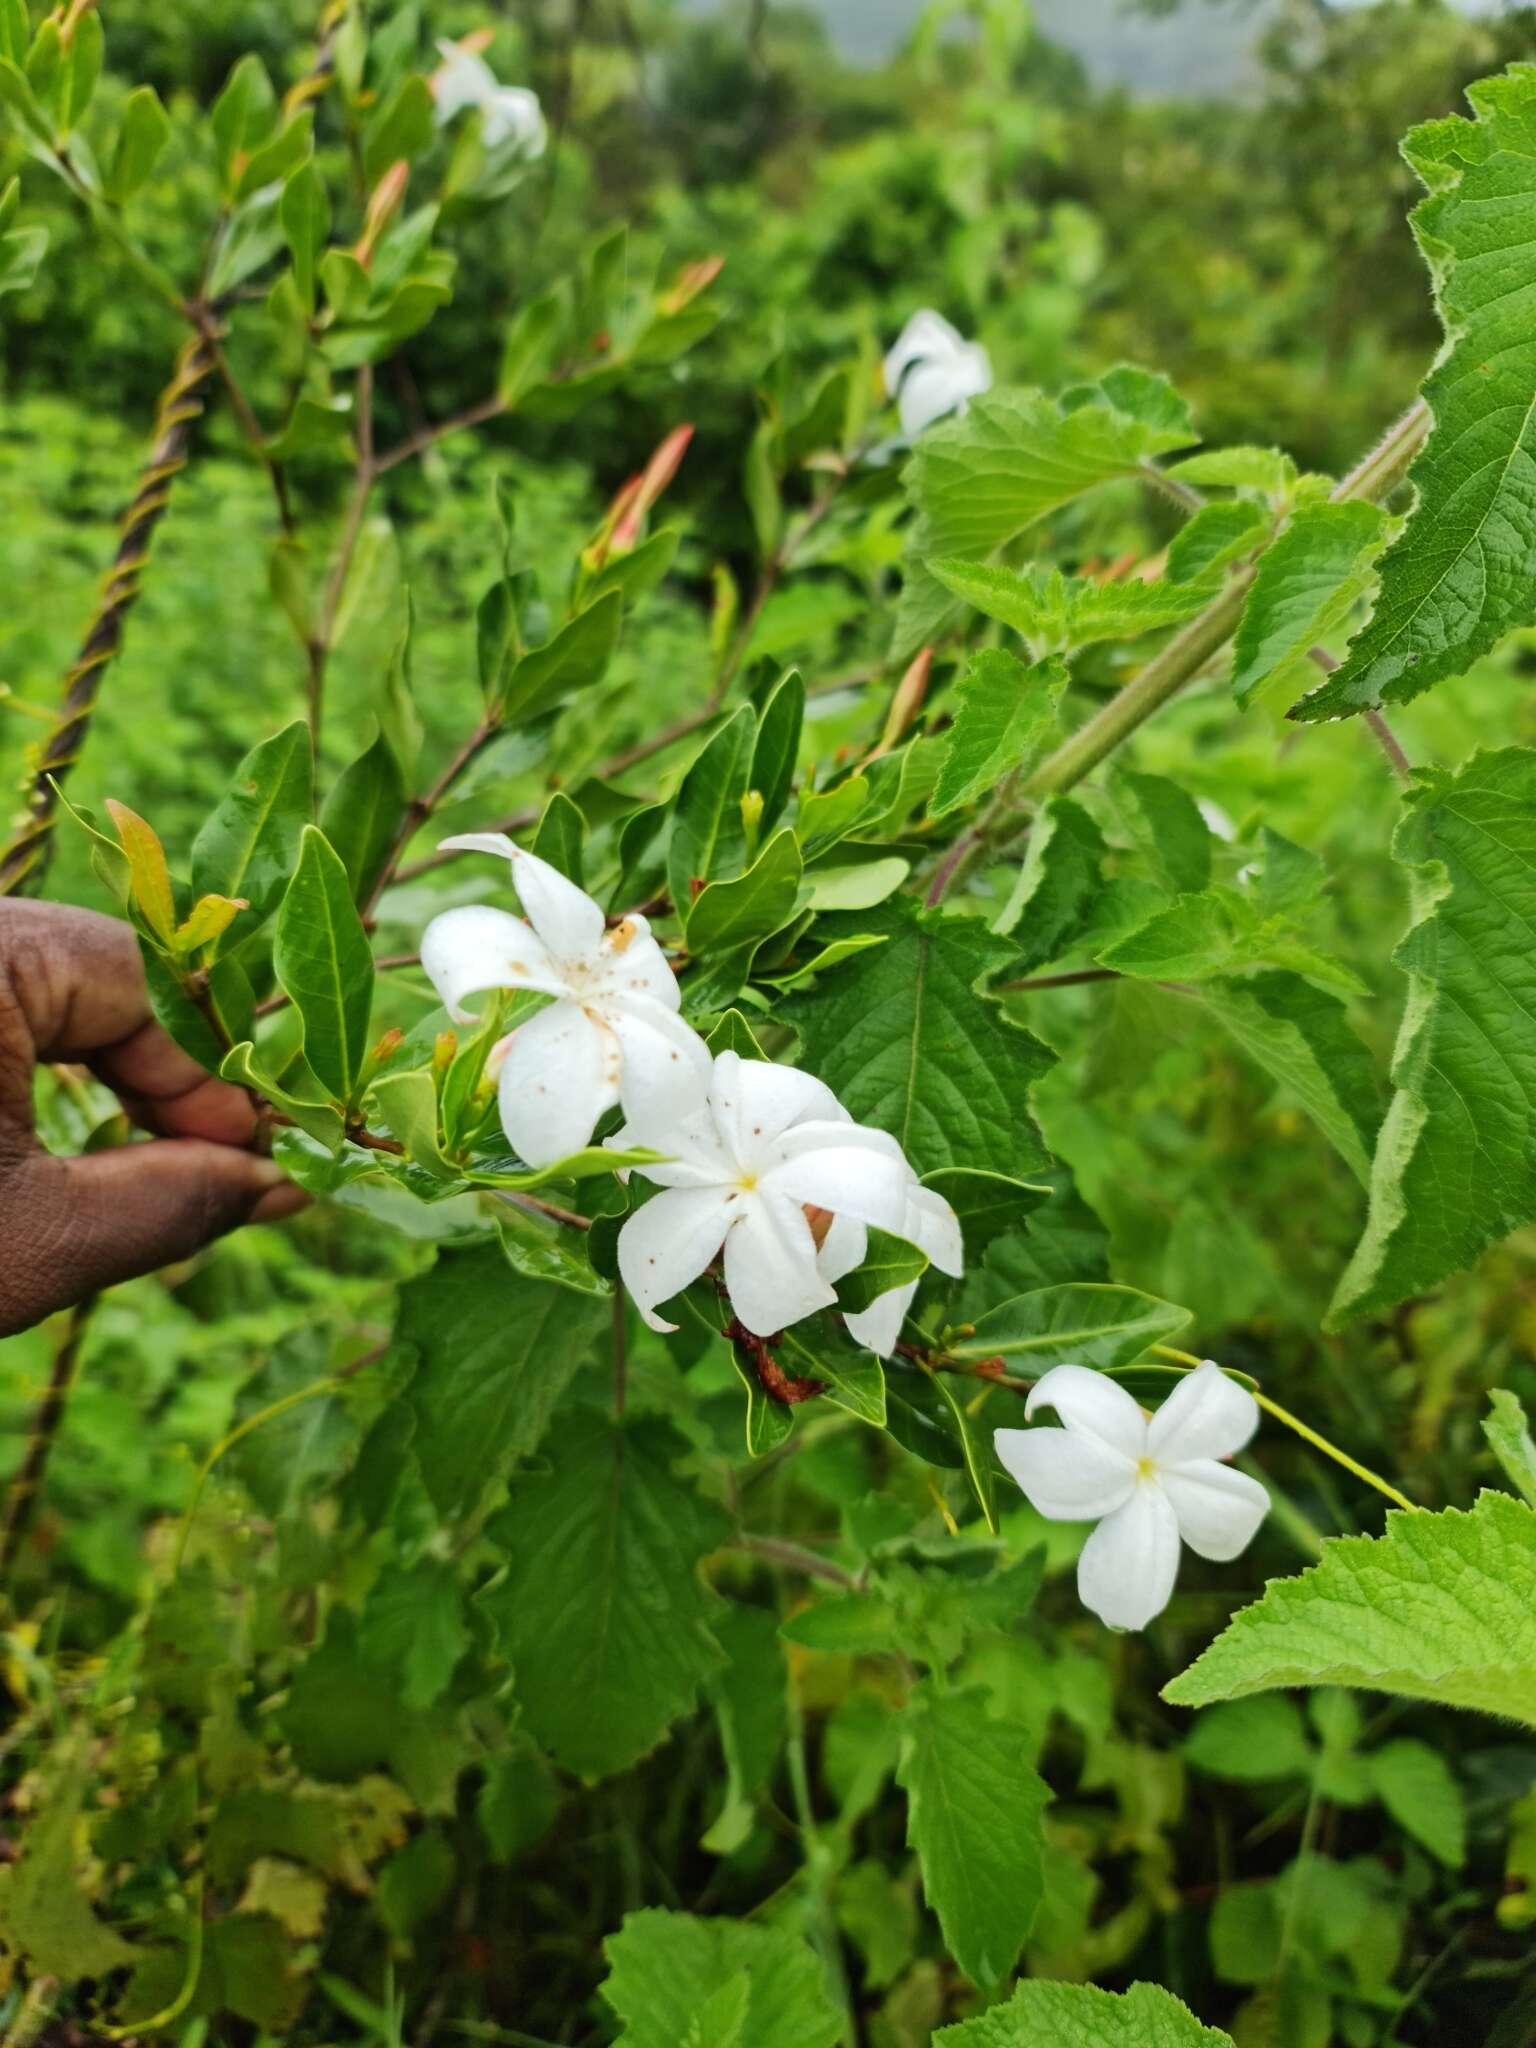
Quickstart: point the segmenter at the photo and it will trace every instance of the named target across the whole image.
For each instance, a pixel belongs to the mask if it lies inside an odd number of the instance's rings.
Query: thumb
[[[197,1139],[165,1139],[80,1158],[60,1159],[34,1154],[6,1188],[0,1221],[14,1251],[0,1274],[0,1334],[18,1330],[96,1291],[180,1260],[242,1223],[276,1221],[303,1207],[308,1199],[271,1160],[238,1148]]]

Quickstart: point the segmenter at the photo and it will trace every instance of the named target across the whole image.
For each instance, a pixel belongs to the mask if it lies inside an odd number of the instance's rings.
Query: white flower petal
[[[883,375],[887,392],[894,397],[899,387],[903,374],[915,362],[932,356],[945,357],[966,346],[963,336],[946,318],[933,309],[923,308],[912,314],[883,360]]]
[[[913,1282],[888,1291],[877,1298],[866,1310],[844,1315],[845,1325],[857,1343],[873,1351],[883,1358],[889,1357],[899,1339],[905,1316],[917,1291],[917,1283]]]
[[[1053,1367],[1037,1381],[1028,1398],[1026,1413],[1031,1420],[1042,1406],[1052,1408],[1070,1430],[1096,1437],[1134,1461],[1146,1454],[1147,1426],[1139,1406],[1123,1387],[1102,1373],[1074,1364]]]
[[[733,1217],[720,1189],[670,1189],[654,1197],[626,1220],[618,1235],[617,1255],[621,1278],[649,1327],[662,1332],[677,1328],[655,1314],[654,1309],[700,1277],[717,1254]]]
[[[1201,1557],[1218,1562],[1231,1561],[1247,1547],[1267,1513],[1271,1502],[1264,1486],[1248,1475],[1211,1459],[1198,1459],[1160,1470],[1158,1477],[1175,1514],[1183,1540]]]
[[[599,948],[600,985],[605,997],[624,1002],[637,995],[646,998],[675,1012],[681,1009],[681,992],[674,972],[644,917],[633,912],[603,934]]]
[[[911,1173],[897,1143],[886,1134],[858,1125],[818,1121],[796,1125],[783,1133],[776,1147],[778,1161],[761,1175],[761,1187],[806,1203],[847,1214],[868,1225],[900,1235],[907,1216]]]
[[[614,1150],[644,1147],[667,1154],[665,1161],[639,1169],[646,1178],[663,1187],[728,1187],[737,1184],[736,1166],[723,1151],[706,1105],[688,1113],[657,1118],[637,1113],[605,1143]]]
[[[475,851],[506,859],[510,865],[518,851],[514,841],[504,833],[468,833],[453,836],[439,842],[439,852]]]
[[[597,1011],[622,1048],[623,1064],[619,1079],[620,1097],[629,1118],[642,1114],[649,1128],[666,1130],[698,1106],[701,1089],[708,1084],[711,1062],[704,1040],[672,1009],[637,995],[622,1004],[603,1004]],[[658,1143],[655,1148],[671,1152],[670,1143]]]
[[[455,1022],[469,1022],[473,1013],[462,1007],[465,996],[493,989],[519,989],[561,995],[565,987],[542,941],[520,917],[489,906],[467,906],[441,913],[429,923],[421,941],[421,961],[430,981]]]
[[[1094,1519],[1114,1512],[1128,1500],[1137,1482],[1136,1461],[1096,1435],[1067,1429],[998,1429],[993,1432],[997,1457],[1037,1511],[1048,1519],[1071,1521]]]
[[[898,412],[903,432],[909,440],[914,439],[928,426],[957,409],[963,409],[970,397],[983,394],[992,386],[991,362],[985,350],[974,343],[952,358],[917,362],[905,373],[900,386]]]
[[[499,89],[497,80],[487,64],[476,54],[447,39],[438,39],[437,48],[443,60],[442,67],[432,80],[437,125],[444,125],[466,108],[483,106],[493,99]]]
[[[538,96],[527,88],[516,86],[498,87],[484,105],[482,135],[486,149],[492,152],[514,141],[530,159],[541,156],[547,143],[547,129]]]
[[[725,1280],[733,1311],[740,1322],[756,1336],[769,1336],[836,1301],[835,1293],[817,1270],[815,1242],[803,1210],[795,1203],[759,1192],[738,1197],[742,1212],[725,1241]]]
[[[616,1039],[574,1003],[558,1001],[514,1032],[499,1076],[499,1103],[503,1129],[518,1155],[531,1166],[549,1165],[578,1151],[588,1143],[598,1118],[617,1102],[621,1056]]]
[[[534,855],[513,846],[513,882],[527,916],[556,959],[581,960],[599,951],[606,933],[606,918],[596,901],[553,866]]]
[[[1179,1465],[1189,1460],[1230,1457],[1246,1446],[1258,1427],[1261,1412],[1252,1394],[1222,1372],[1218,1364],[1208,1360],[1181,1379],[1153,1417],[1147,1435],[1148,1452],[1159,1465]]]
[[[833,1215],[821,1242],[817,1257],[818,1268],[825,1280],[833,1284],[861,1265],[867,1254],[867,1229],[855,1219],[844,1215]]]
[[[744,1168],[761,1167],[770,1157],[774,1146],[786,1129],[809,1120],[849,1122],[831,1090],[814,1077],[798,1069],[767,1061],[745,1060],[731,1050],[716,1056],[710,1093],[722,1139]]]
[[[1127,1502],[1102,1521],[1089,1537],[1078,1560],[1078,1591],[1083,1604],[1111,1627],[1132,1630],[1143,1628],[1166,1607],[1175,1586],[1180,1554],[1179,1532],[1173,1509],[1155,1483],[1138,1484]]]
[[[963,1237],[958,1219],[951,1205],[944,1197],[919,1185],[909,1190],[907,1219],[902,1235],[924,1252],[934,1266],[952,1277],[960,1277],[963,1271]]]

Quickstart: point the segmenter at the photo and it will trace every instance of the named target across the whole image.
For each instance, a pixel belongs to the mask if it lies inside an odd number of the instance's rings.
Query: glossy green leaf
[[[999,1356],[1037,1376],[1059,1363],[1077,1363],[1103,1370],[1128,1364],[1154,1344],[1168,1342],[1192,1320],[1188,1310],[1128,1287],[1078,1283],[1036,1290],[1013,1298],[979,1318],[972,1333],[949,1344],[951,1354],[967,1360]]]
[[[919,1281],[929,1268],[928,1256],[913,1245],[884,1231],[872,1229],[869,1233],[866,1255],[863,1263],[836,1283],[839,1305],[846,1313],[860,1313],[868,1308],[885,1293]]]
[[[126,99],[108,183],[109,194],[120,203],[130,198],[147,183],[170,135],[170,121],[153,86],[146,85],[136,88]]]
[[[780,680],[762,706],[748,780],[749,786],[761,796],[763,805],[760,830],[770,832],[781,815],[793,786],[804,720],[805,687],[798,671],[791,670]]]
[[[574,692],[588,688],[603,678],[617,645],[624,603],[618,591],[610,591],[569,623],[546,644],[523,655],[512,665],[500,701],[501,716],[509,725],[528,721],[551,709]]]
[[[396,844],[405,816],[406,798],[394,752],[382,734],[341,773],[328,793],[321,815],[321,829],[343,863],[354,899],[360,904],[368,901]]]
[[[710,882],[697,897],[687,915],[686,932],[691,951],[724,950],[766,937],[781,929],[794,913],[801,883],[802,858],[795,832],[786,827],[771,839],[751,867],[734,880]]]
[[[292,257],[295,286],[306,313],[314,314],[318,263],[328,237],[330,225],[330,206],[324,183],[312,161],[304,161],[287,177],[279,207],[280,222]]]
[[[330,1102],[300,1095],[268,1074],[260,1063],[255,1046],[248,1040],[232,1047],[219,1064],[218,1071],[224,1079],[254,1090],[277,1108],[296,1125],[333,1153],[341,1146],[345,1134],[342,1116]]]
[[[279,907],[275,928],[274,965],[279,983],[292,1000],[301,1022],[305,1057],[311,1069],[339,1102],[351,1102],[361,1080],[368,1048],[374,974],[370,948],[355,906],[345,866],[317,828],[305,824],[301,833],[299,862]]]
[[[740,801],[747,791],[757,729],[756,718],[750,707],[743,706],[715,733],[689,769],[679,791],[667,855],[668,890],[675,905],[686,906],[692,901],[694,883],[739,873],[745,849]]]

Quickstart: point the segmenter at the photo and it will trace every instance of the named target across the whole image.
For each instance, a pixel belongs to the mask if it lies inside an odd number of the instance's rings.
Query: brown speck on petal
[[[609,933],[607,942],[611,952],[616,955],[623,954],[636,936],[637,928],[634,918],[627,917]]]

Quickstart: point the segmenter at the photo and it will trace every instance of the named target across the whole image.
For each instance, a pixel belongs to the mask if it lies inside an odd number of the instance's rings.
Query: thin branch
[[[0,1582],[9,1581],[21,1542],[33,1514],[64,1414],[86,1332],[98,1297],[89,1296],[72,1310],[62,1339],[54,1355],[47,1388],[35,1416],[19,1466],[8,1491],[0,1527]]]
[[[448,419],[422,429],[377,457],[374,466],[375,475],[382,475],[401,463],[419,454],[452,435],[500,416],[507,410],[507,402],[498,395],[480,401]]]
[[[1363,712],[1363,722],[1378,742],[1394,773],[1405,783],[1411,781],[1413,773],[1412,765],[1383,714],[1376,707],[1367,707]],[[1328,675],[1338,670],[1339,663],[1329,651],[1315,644],[1308,650],[1309,658]]]
[[[366,924],[371,920],[381,897],[397,876],[396,871],[401,856],[416,833],[446,798],[456,783],[498,731],[500,727],[489,719],[483,719],[426,792],[409,803],[375,882],[359,909]]]
[[[584,1232],[591,1228],[591,1219],[522,1191],[494,1190],[497,1199],[526,1212]]]
[[[739,622],[729,650],[716,677],[709,708],[712,713],[723,700],[746,655],[760,616],[786,570],[792,566],[795,555],[829,512],[847,476],[847,468],[830,478],[798,521],[791,525],[765,559],[753,596]]]
[[[1046,990],[1099,982],[1117,980],[1123,978],[1119,971],[1101,967],[1040,976],[1029,977],[993,984],[994,992],[1012,992]]]
[[[860,1582],[855,1575],[836,1563],[799,1546],[777,1538],[755,1535],[743,1532],[735,1538],[726,1548],[758,1558],[781,1569],[841,1586],[849,1590],[857,1590]]]

